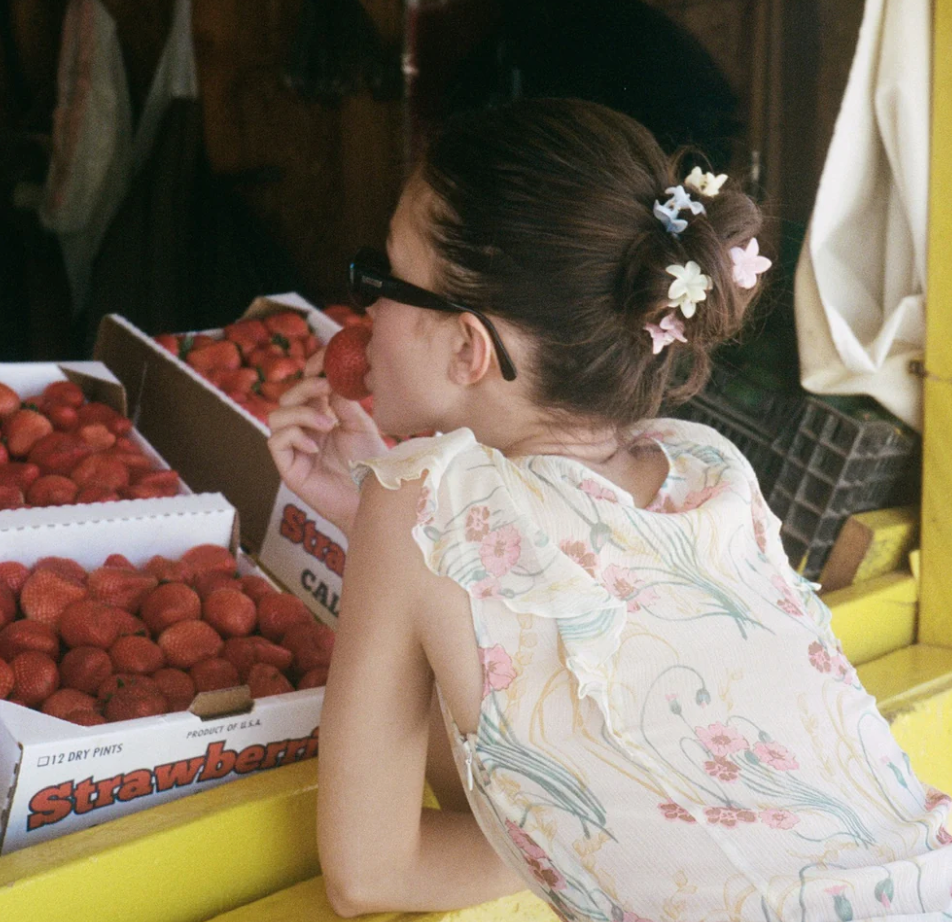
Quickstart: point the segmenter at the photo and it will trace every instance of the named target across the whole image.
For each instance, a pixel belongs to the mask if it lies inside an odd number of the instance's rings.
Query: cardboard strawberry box
[[[271,576],[301,598],[316,616],[333,627],[337,619],[347,540],[337,528],[283,486],[267,447],[268,427],[148,335],[118,315],[106,315],[100,324],[94,354],[124,383],[132,417],[137,426],[194,490],[219,490],[239,509],[242,544]],[[327,342],[341,326],[295,294],[258,299],[243,316],[255,318],[290,308],[300,313],[321,342]],[[216,337],[222,333],[214,329],[203,333]]]
[[[24,401],[40,397],[48,386],[68,381],[80,389],[87,405],[79,409],[116,411],[107,424],[121,423],[124,428],[128,427],[126,395],[121,382],[100,362],[0,363],[0,384],[4,385],[4,392],[12,398],[7,388],[12,389]],[[73,429],[66,431],[57,428],[40,441],[40,445],[51,439],[71,440],[85,451],[80,468],[121,449],[120,457],[133,458],[147,469],[133,469],[134,476],[171,472],[167,489],[181,496],[191,492],[143,435],[133,428],[118,437],[104,425],[92,425],[90,429],[99,431],[99,438],[111,439],[114,444],[90,446],[80,438],[75,409],[59,407],[74,414]],[[6,508],[0,503],[0,520],[6,528],[17,522],[28,522],[37,507]],[[83,489],[79,489],[79,498],[60,505],[43,506],[47,510],[66,509],[74,502],[82,503],[100,501],[106,493],[112,501],[121,493],[125,496],[126,488],[118,488],[116,493],[102,486],[100,495],[86,500],[82,499]],[[26,457],[11,456],[11,464],[0,464],[0,473],[8,469],[30,467],[37,473],[36,464],[24,464]],[[69,487],[69,477],[79,479],[70,461],[69,467],[57,468],[57,473],[64,475]],[[129,488],[129,472],[116,460],[107,460],[105,464],[117,465]],[[41,473],[51,473],[39,461]],[[67,457],[68,452],[60,451],[60,462]],[[133,486],[128,491],[131,496],[140,489]],[[43,421],[48,428],[45,412],[56,412],[45,409]],[[122,502],[137,502],[137,499],[123,499]],[[4,435],[9,421],[4,421]],[[31,448],[29,458],[33,460],[34,454]],[[22,494],[29,494],[25,487]]]
[[[0,852],[4,854],[253,773],[316,756],[323,687],[252,699],[246,686],[198,694],[187,711],[83,727],[9,701],[0,701]],[[174,560],[198,544],[214,544],[237,554],[241,573],[262,575],[251,560],[237,553],[238,520],[235,509],[218,493],[140,502],[133,516],[121,513],[131,504],[108,504],[71,507],[71,521],[53,515],[43,522],[40,509],[28,527],[0,528],[0,561],[16,560],[28,566],[49,555],[68,556],[87,569],[101,566],[106,557],[119,551],[137,568],[157,554]]]

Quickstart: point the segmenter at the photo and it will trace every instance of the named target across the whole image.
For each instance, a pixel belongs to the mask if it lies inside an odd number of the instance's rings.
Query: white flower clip
[[[703,204],[692,199],[682,185],[665,188],[665,193],[672,197],[665,203],[665,207],[672,208],[676,211],[688,209],[695,215],[700,214],[706,214],[706,210]]]
[[[711,278],[702,273],[700,267],[696,262],[690,260],[683,265],[668,265],[664,271],[675,278],[668,290],[668,306],[680,309],[685,318],[690,318],[696,313],[696,305],[707,298],[707,292],[712,286]]]
[[[772,263],[770,259],[759,255],[759,245],[756,238],[751,238],[746,248],[736,247],[730,248],[729,253],[733,263],[732,275],[735,282],[740,288],[751,289],[757,284],[757,276],[771,267]]]
[[[720,174],[716,176],[712,173],[708,172],[702,172],[701,168],[696,166],[692,170],[684,182],[684,184],[693,188],[701,194],[711,197],[715,197],[719,192],[723,184],[728,178],[727,174]]]
[[[687,342],[684,332],[683,322],[677,317],[674,311],[669,311],[661,320],[659,324],[646,323],[643,328],[652,336],[652,353],[656,355],[662,351],[665,347],[676,340],[682,342]]]

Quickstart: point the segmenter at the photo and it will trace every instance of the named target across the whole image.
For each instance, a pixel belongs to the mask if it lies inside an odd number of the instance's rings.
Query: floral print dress
[[[485,682],[477,733],[462,737],[444,706],[458,765],[474,814],[498,854],[564,919],[606,922],[790,922],[952,919],[952,847],[944,826],[950,798],[920,783],[830,630],[830,612],[788,563],[779,540],[779,523],[765,505],[749,463],[730,442],[708,427],[673,419],[646,422],[640,435],[659,444],[670,462],[667,479],[648,509],[637,508],[627,493],[573,459],[546,454],[511,459],[477,442],[469,429],[403,443],[386,456],[357,467],[358,481],[371,471],[388,489],[425,475],[413,536],[432,572],[454,580],[468,592]]]

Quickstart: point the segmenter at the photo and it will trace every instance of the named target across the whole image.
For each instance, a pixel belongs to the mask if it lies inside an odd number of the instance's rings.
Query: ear
[[[461,385],[473,385],[483,379],[489,371],[493,361],[494,349],[492,341],[481,321],[468,313],[460,313],[456,318],[452,353],[449,372],[452,382]]]

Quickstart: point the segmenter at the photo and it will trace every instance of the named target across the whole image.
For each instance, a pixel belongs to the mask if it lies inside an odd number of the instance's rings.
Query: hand
[[[332,392],[326,379],[321,377],[324,349],[309,358],[302,382],[281,396],[279,408],[270,414],[269,425],[272,431],[268,446],[282,480],[302,500],[342,530],[346,536],[350,534],[359,499],[359,493],[351,477],[349,463],[385,454],[388,449],[371,418],[358,403],[347,400]]]

